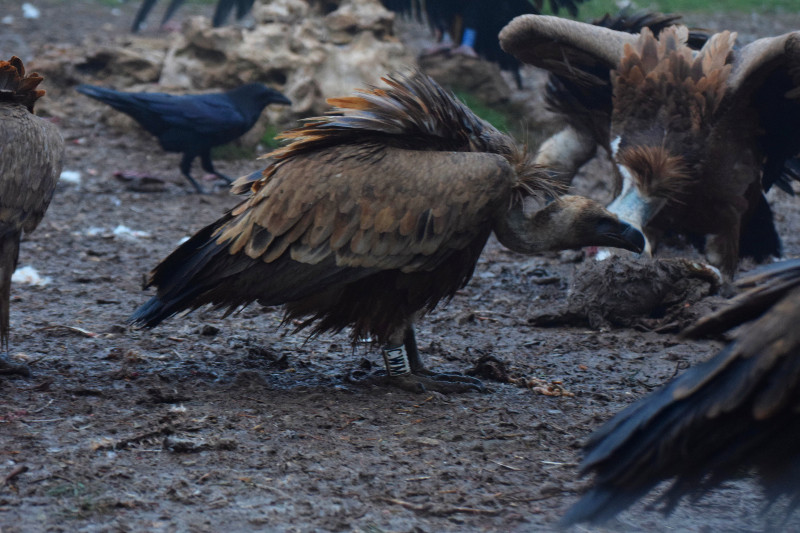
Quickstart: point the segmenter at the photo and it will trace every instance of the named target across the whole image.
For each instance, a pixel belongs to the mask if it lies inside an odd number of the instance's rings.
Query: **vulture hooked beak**
[[[643,232],[643,228],[656,216],[666,203],[666,199],[662,198],[645,197],[641,195],[637,187],[632,185],[626,184],[630,186],[625,187],[623,191],[612,203],[607,206],[608,211],[617,215],[620,219],[629,223],[634,228],[640,232]],[[643,241],[642,246],[638,252],[643,252],[648,256],[652,256],[651,244],[642,236]]]
[[[605,219],[596,225],[597,241],[601,246],[611,246],[628,250],[637,253],[641,253],[649,243],[642,232],[631,224],[621,220]]]

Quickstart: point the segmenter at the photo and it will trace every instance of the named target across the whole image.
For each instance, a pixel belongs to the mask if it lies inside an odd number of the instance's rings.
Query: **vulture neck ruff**
[[[19,104],[25,106],[32,114],[36,100],[37,100],[45,94],[46,91],[35,89],[44,79],[36,72],[26,76],[24,66],[21,60],[14,55],[9,61],[0,61],[0,103],[6,103]]]

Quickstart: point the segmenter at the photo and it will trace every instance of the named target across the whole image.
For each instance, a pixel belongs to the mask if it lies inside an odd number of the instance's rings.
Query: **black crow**
[[[201,194],[205,192],[190,174],[191,164],[198,155],[204,170],[230,183],[231,179],[215,170],[211,162],[210,148],[233,141],[248,131],[256,122],[265,106],[271,103],[291,105],[291,101],[279,92],[258,83],[250,83],[223,93],[191,95],[172,95],[161,93],[130,93],[84,84],[77,87],[79,92],[101,101],[130,116],[150,133],[157,137],[163,150],[183,153],[180,165],[181,172]]]

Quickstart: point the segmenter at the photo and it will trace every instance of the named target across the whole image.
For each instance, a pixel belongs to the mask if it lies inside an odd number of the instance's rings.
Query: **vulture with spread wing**
[[[664,27],[657,37],[646,27],[637,35],[552,17],[529,15],[513,19],[500,33],[501,46],[524,62],[539,66],[586,88],[595,87],[605,105],[600,106],[607,118],[594,121],[607,129],[604,146],[613,157],[622,182],[621,191],[609,209],[645,231],[652,240],[665,230],[693,236],[708,236],[704,247],[709,260],[731,278],[741,255],[749,255],[759,259],[780,254],[781,245],[764,194],[774,183],[786,188],[784,162],[800,151],[800,32],[762,39],[735,49],[736,34],[726,31],[712,35],[699,50],[692,50],[689,31],[683,26]],[[567,159],[583,152],[574,148],[570,134],[559,142],[551,142],[549,160]]]
[[[562,119],[562,128],[542,143],[536,155],[536,162],[547,167],[560,183],[568,186],[580,168],[595,156],[598,147],[610,147],[609,136],[610,132],[612,92],[610,70],[603,66],[592,68],[584,66],[585,71],[598,79],[594,83],[588,84],[569,76],[559,75],[557,71],[549,71],[546,85],[545,101],[549,109]],[[664,28],[677,25],[682,16],[645,11],[635,13],[629,9],[624,9],[614,15],[608,14],[592,22],[593,25],[637,35],[646,27],[657,37]],[[700,30],[691,30],[688,45],[694,49],[700,49],[710,35]]]
[[[692,368],[664,387],[625,409],[591,436],[586,446],[581,469],[597,473],[593,486],[567,513],[563,522],[605,521],[631,505],[662,481],[672,479],[674,483],[664,497],[669,511],[685,494],[697,495],[713,488],[747,468],[755,469],[771,500],[783,493],[791,497],[793,506],[800,502],[800,411],[800,329],[800,260],[796,259],[771,265],[736,283],[744,291],[726,307],[706,317],[684,332],[687,337],[718,334],[747,322],[753,321],[737,334],[736,339],[710,360]]]
[[[0,352],[7,352],[10,326],[9,314],[11,278],[18,262],[20,241],[23,232],[28,233],[35,229],[43,217],[52,197],[62,169],[64,154],[64,143],[56,125],[33,114],[35,102],[46,93],[37,88],[43,78],[36,73],[26,75],[24,65],[19,58],[13,57],[8,61],[0,61]],[[26,371],[0,357],[0,373]]]
[[[561,197],[532,213],[524,209],[526,197],[549,188],[546,175],[512,139],[485,122],[428,77],[416,71],[410,75],[385,78],[386,87],[362,91],[358,96],[328,100],[335,108],[328,116],[309,119],[305,125],[282,135],[292,143],[271,154],[261,179],[242,178],[233,185],[236,192],[249,192],[249,197],[214,223],[201,230],[157,266],[151,274],[148,285],[157,287],[157,294],[133,314],[132,323],[151,328],[175,313],[209,304],[232,310],[255,301],[268,306],[285,304],[286,319],[304,319],[301,327],[314,324],[313,332],[338,331],[350,326],[353,341],[367,337],[383,345],[387,374],[396,384],[415,390],[459,391],[481,387],[472,377],[433,374],[424,368],[415,345],[413,325],[415,318],[454,294],[469,281],[481,252],[492,231],[504,246],[524,254],[595,244],[642,250],[644,236],[591,200],[574,196]]]

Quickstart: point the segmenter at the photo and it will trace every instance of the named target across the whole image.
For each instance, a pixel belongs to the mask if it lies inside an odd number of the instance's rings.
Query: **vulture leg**
[[[214,167],[211,159],[210,150],[206,150],[201,153],[201,165],[204,170],[214,175],[223,180],[229,184],[231,184],[233,180],[229,177],[223,174],[216,171]]]
[[[195,187],[196,191],[200,194],[206,194],[206,192],[197,182],[191,175],[191,165],[196,155],[189,153],[184,153],[181,160],[180,164],[180,168],[181,172],[186,179]]]
[[[706,255],[710,263],[716,266],[720,269],[727,280],[731,280],[737,271],[739,256],[740,219],[738,213],[730,210],[728,219],[727,230],[723,232],[713,235],[708,239],[706,247]]]
[[[482,392],[486,390],[481,381],[475,378],[455,373],[438,373],[428,370],[422,362],[417,347],[413,326],[410,324],[399,330],[393,335],[392,342],[383,349],[384,360],[389,381],[394,385],[411,392],[420,392],[435,391],[443,393],[455,393],[477,391]]]

